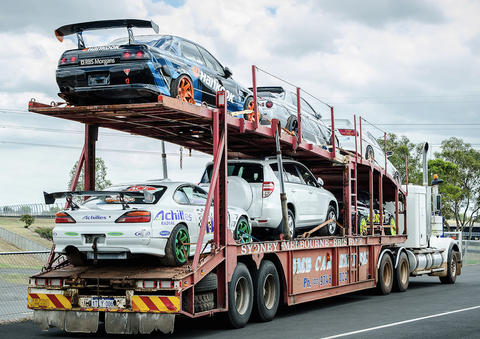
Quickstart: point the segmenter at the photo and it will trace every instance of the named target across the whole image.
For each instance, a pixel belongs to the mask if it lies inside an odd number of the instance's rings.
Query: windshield
[[[263,172],[263,166],[259,164],[247,163],[237,163],[235,164],[228,164],[227,175],[230,176],[237,176],[242,178],[249,183],[261,183],[264,181]],[[212,175],[213,169],[213,165],[209,165],[206,170],[202,178],[201,183],[210,183]]]
[[[166,186],[152,185],[118,185],[114,186],[111,186],[103,190],[107,193],[103,196],[99,196],[91,197],[82,204],[85,205],[116,204],[122,204],[119,196],[115,194],[108,194],[107,191],[125,191],[124,199],[126,203],[133,204],[147,204],[143,196],[139,197],[128,196],[128,192],[142,192],[146,190],[153,194],[154,198],[153,204],[157,203],[162,196],[166,190]]]

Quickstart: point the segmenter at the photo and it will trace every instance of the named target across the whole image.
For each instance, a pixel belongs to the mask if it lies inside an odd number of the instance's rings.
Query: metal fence
[[[0,238],[10,243],[11,243],[20,248],[27,251],[50,251],[50,248],[31,240],[12,232],[0,227]]]
[[[56,213],[64,209],[64,204],[60,203],[55,203],[50,205],[42,204],[26,204],[6,206],[0,206],[0,217],[20,217],[25,214],[29,214],[36,217],[54,218]]]
[[[0,253],[0,323],[8,322],[30,317],[33,315],[33,311],[27,308],[27,295],[28,291],[29,277],[41,271],[48,258],[50,251],[40,251],[38,252],[20,252]]]

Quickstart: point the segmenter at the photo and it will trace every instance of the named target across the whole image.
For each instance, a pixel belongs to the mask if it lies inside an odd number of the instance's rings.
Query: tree
[[[107,168],[104,163],[103,159],[98,157],[99,158],[95,158],[95,190],[101,190],[111,185],[112,185],[111,181],[106,179],[107,173]],[[83,165],[76,188],[77,192],[78,191],[84,190],[84,167]],[[78,160],[70,172],[70,179],[68,185],[68,190],[71,187],[78,164]]]
[[[405,157],[407,157],[407,163],[408,179],[409,183],[418,184],[422,185],[422,155],[423,143],[413,144],[404,134],[399,138],[396,134],[388,133],[386,141],[387,143],[387,151],[393,151],[393,155],[389,159],[390,161],[395,167],[399,173],[402,183],[406,183],[405,162]],[[384,145],[384,139],[377,139],[380,145]]]
[[[453,164],[457,167],[456,171],[452,170],[448,175],[449,184],[458,187],[456,188],[450,187],[449,197],[452,209],[456,222],[457,231],[463,232],[465,227],[469,226],[469,237],[471,240],[472,232],[472,226],[480,209],[480,152],[473,149],[469,143],[466,143],[461,139],[453,137],[443,141],[441,147],[442,151],[434,153],[436,157]]]

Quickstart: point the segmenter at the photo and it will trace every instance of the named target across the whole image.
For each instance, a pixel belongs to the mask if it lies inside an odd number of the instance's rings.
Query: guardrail
[[[0,206],[0,217],[20,217],[25,214],[29,214],[35,217],[42,218],[55,218],[55,214],[59,211],[64,210],[64,204],[60,203],[56,203],[51,205],[41,204],[25,204],[5,206]]]

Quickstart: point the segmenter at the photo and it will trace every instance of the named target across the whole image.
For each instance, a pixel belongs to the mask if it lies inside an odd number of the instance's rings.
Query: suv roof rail
[[[265,160],[270,160],[275,159],[278,157],[276,156],[268,156],[263,159]],[[284,156],[282,156],[282,159],[293,160],[293,158]]]
[[[173,181],[169,178],[166,178],[162,179],[150,179],[146,180],[147,182],[158,181],[170,182]]]

